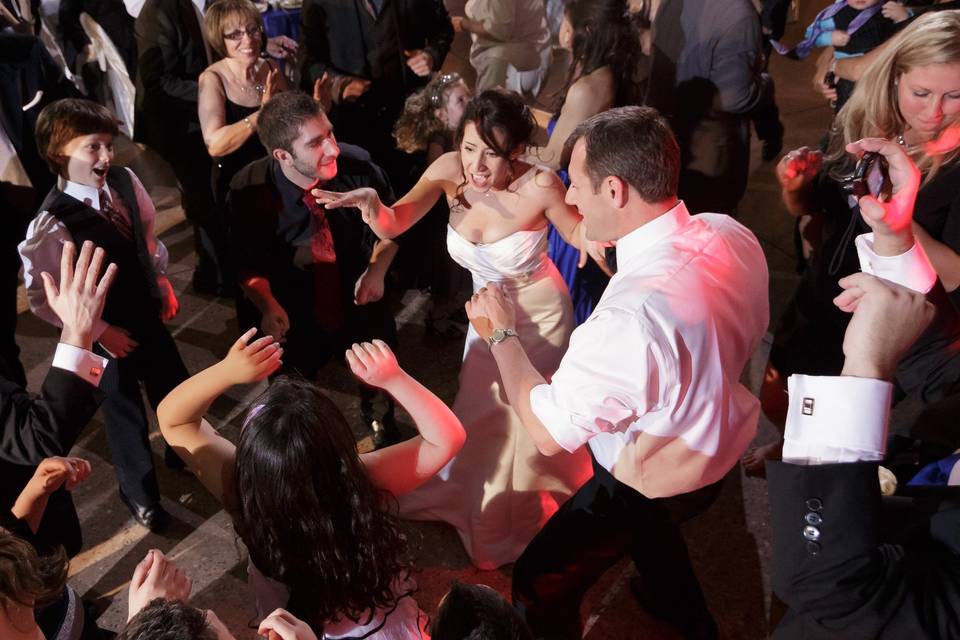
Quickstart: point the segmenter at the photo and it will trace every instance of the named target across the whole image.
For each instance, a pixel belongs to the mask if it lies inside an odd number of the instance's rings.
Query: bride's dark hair
[[[455,143],[458,150],[462,142],[466,124],[473,122],[481,139],[499,157],[509,161],[512,153],[519,147],[526,148],[536,128],[536,123],[530,110],[518,94],[500,89],[489,89],[476,96],[468,103],[462,120],[455,134]],[[457,189],[455,202],[468,209],[470,205],[462,198],[463,190],[466,185],[466,175]],[[498,129],[502,137],[502,142],[498,142],[495,133]]]

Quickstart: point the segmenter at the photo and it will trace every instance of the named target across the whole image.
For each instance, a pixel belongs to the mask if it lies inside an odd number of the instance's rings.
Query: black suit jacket
[[[790,608],[774,633],[774,638],[873,639],[960,638],[960,502],[946,501],[934,515],[912,530],[901,544],[883,544],[880,533],[880,496],[876,463],[851,463],[804,466],[784,463],[768,463],[767,470],[773,525],[773,590]]]
[[[147,0],[135,22],[135,33],[138,56],[135,133],[135,139],[147,143],[167,158],[171,149],[183,143],[183,135],[199,134],[198,101],[198,76],[208,65],[201,27],[191,0]]]
[[[6,379],[0,379],[0,424],[4,425],[0,439],[0,489],[0,512],[9,510],[22,488],[24,478],[28,479],[35,466],[46,457],[66,455],[75,443],[80,433],[93,417],[103,398],[103,392],[71,372],[51,366],[38,396],[28,393],[23,387]]]

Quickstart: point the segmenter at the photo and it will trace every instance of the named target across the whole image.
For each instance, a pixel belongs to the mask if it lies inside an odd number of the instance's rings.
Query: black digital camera
[[[845,193],[858,199],[866,195],[873,195],[877,197],[885,197],[890,195],[891,186],[887,160],[878,152],[866,152],[859,160],[852,175],[844,179],[841,185]]]

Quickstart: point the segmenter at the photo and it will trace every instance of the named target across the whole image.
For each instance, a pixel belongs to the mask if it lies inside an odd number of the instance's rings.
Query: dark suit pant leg
[[[159,502],[160,494],[148,438],[148,426],[135,364],[126,358],[115,359],[105,370],[101,384],[105,397],[102,407],[105,417],[107,439],[120,488],[131,501],[142,506],[150,506]],[[98,353],[104,353],[97,347]]]
[[[78,515],[70,492],[61,489],[51,494],[37,531],[37,537],[52,546],[62,545],[70,557],[77,555],[82,548],[82,534]]]
[[[140,357],[137,363],[149,403],[154,411],[165,397],[177,386],[189,377],[189,373],[180,355],[176,344],[166,327],[159,326],[150,339],[148,347]]]
[[[652,615],[671,622],[689,638],[717,638],[717,631],[692,568],[678,523],[705,509],[717,495],[719,484],[675,498],[652,500],[614,479],[605,469],[595,464],[593,478],[568,500],[529,545],[515,565],[513,599],[537,637],[555,639],[580,638],[582,632],[579,611],[583,595],[604,573],[627,553],[631,555],[644,583],[655,593],[643,603]]]

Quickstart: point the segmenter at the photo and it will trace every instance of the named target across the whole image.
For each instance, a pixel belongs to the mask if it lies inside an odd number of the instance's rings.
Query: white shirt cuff
[[[574,425],[570,415],[567,411],[556,405],[552,398],[551,388],[550,384],[541,384],[532,388],[530,392],[530,402],[531,410],[544,426],[550,435],[560,447],[569,452],[574,452],[586,443],[594,434],[586,431]]]
[[[926,294],[934,286],[937,276],[935,271],[921,245],[917,241],[908,251],[896,256],[880,256],[874,252],[874,233],[869,233],[857,236],[855,242],[861,266],[861,271],[903,286],[918,292]]]
[[[88,351],[65,343],[59,343],[56,349],[52,364],[52,366],[72,372],[92,385],[98,387],[104,371],[110,360]]]
[[[887,381],[849,376],[819,376],[791,375],[788,380],[789,404],[784,440],[783,461],[788,462],[815,464],[837,462],[855,462],[861,460],[881,460],[885,452],[893,385]]]

